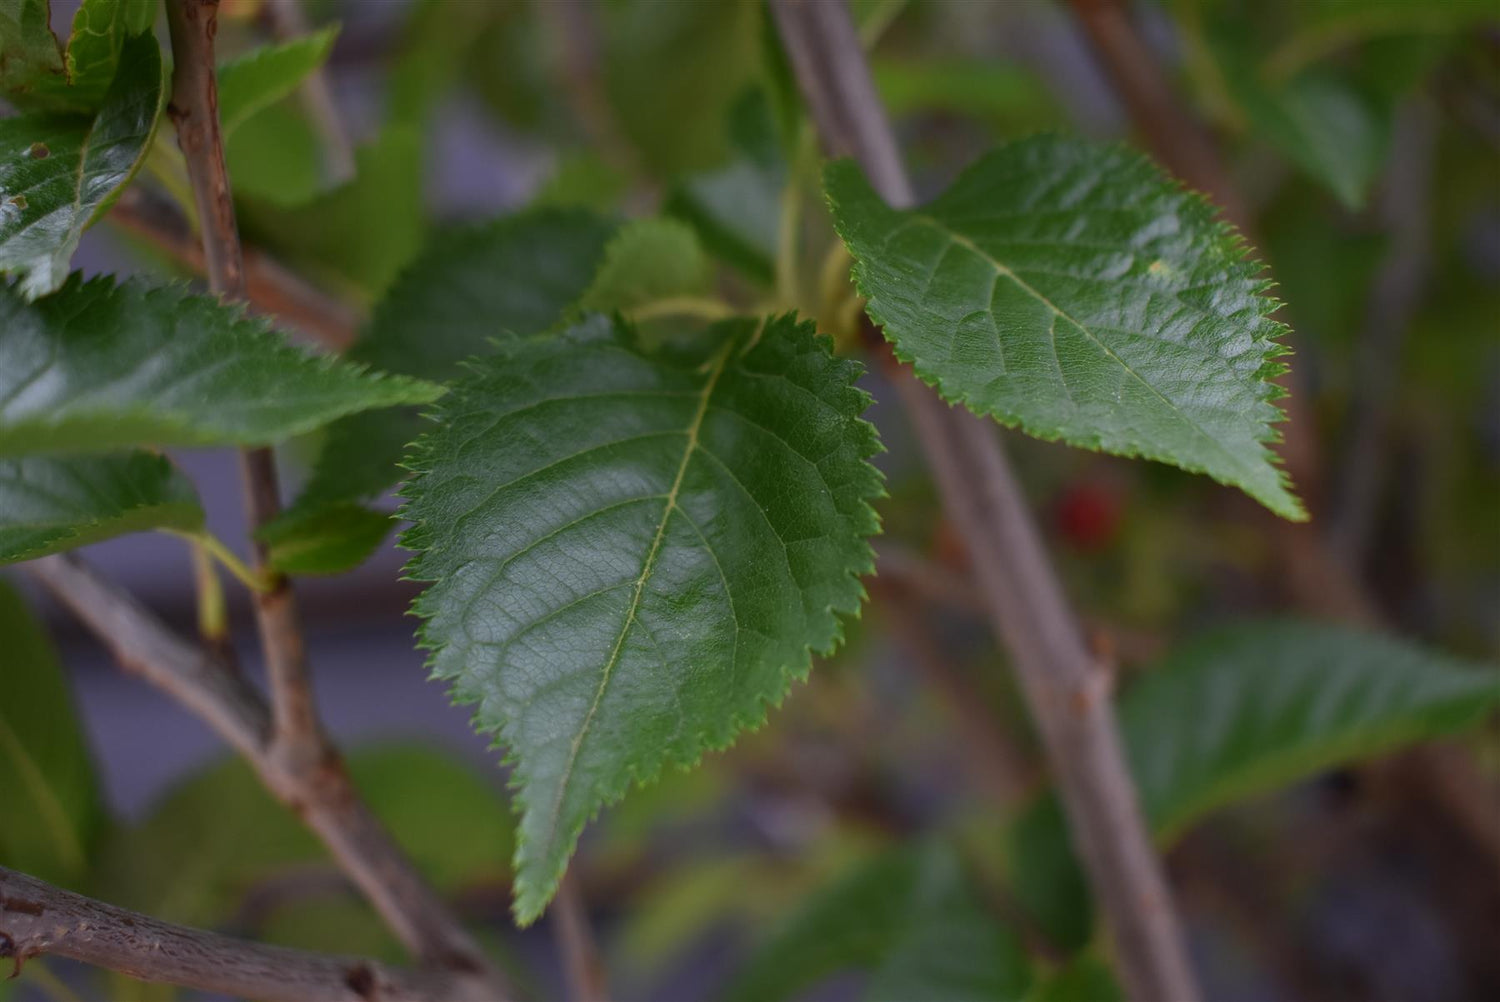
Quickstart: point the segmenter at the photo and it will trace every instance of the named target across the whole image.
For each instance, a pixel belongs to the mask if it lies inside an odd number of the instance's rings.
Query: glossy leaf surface
[[[415,523],[401,541],[418,552],[407,569],[414,579],[433,582],[415,604],[435,677],[449,681],[458,700],[476,704],[475,726],[498,734],[513,763],[521,814],[515,909],[522,923],[535,919],[551,898],[583,826],[598,809],[671,765],[687,766],[759,722],[809,668],[811,652],[830,652],[841,637],[840,616],[858,612],[877,521],[868,501],[880,492],[880,476],[866,460],[880,448],[873,429],[860,418],[869,398],[851,385],[860,367],[831,357],[826,344],[792,319],[727,321],[704,332],[704,344],[645,353],[629,326],[595,315],[561,333],[503,342],[434,408],[438,426],[413,446],[403,514]]]
[[[919,999],[929,1002],[1000,1002],[1025,998],[1032,977],[1020,942],[988,912],[952,850],[942,845],[902,847],[857,867],[837,883],[814,896],[756,951],[726,995],[727,1002],[773,1002],[804,997],[807,990],[832,975],[849,970],[864,971],[870,976],[862,996],[868,1002],[902,1002]]]
[[[52,457],[34,456],[0,461],[0,564],[30,559],[128,533],[160,528],[192,531],[202,527],[204,515],[192,485],[165,457],[144,451],[116,455]]]
[[[30,295],[41,295],[59,287],[68,274],[69,263],[84,229],[108,207],[118,189],[133,175],[152,139],[163,89],[159,46],[151,35],[140,35],[125,41],[118,71],[96,114],[32,113],[0,119],[0,272],[19,274],[22,288]]]
[[[1277,306],[1234,233],[1215,219],[1212,206],[1180,188],[1137,153],[1044,135],[1001,147],[970,167],[939,199],[914,211],[887,208],[850,161],[832,164],[824,178],[837,226],[856,261],[855,280],[898,355],[946,398],[1041,438],[1174,464],[1241,488],[1283,517],[1306,517],[1266,446],[1282,413],[1276,405],[1280,325],[1267,316]]]
[[[83,281],[75,276],[59,291],[28,304],[12,289],[0,288],[0,457],[57,452],[98,452],[140,445],[171,446],[272,443],[362,409],[431,400],[441,390],[431,383],[374,373],[350,363],[308,355],[258,321],[210,297],[191,295],[179,287],[152,288],[134,280],[118,285],[105,278]]]

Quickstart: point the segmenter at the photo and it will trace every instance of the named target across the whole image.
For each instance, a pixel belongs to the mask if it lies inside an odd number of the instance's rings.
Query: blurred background
[[[1286,462],[1317,517],[1312,530],[1291,529],[1205,477],[1006,436],[1096,647],[1118,663],[1120,691],[1182,639],[1207,627],[1273,613],[1375,625],[1456,656],[1494,664],[1500,639],[1500,4],[1476,2],[968,0],[867,0],[854,7],[919,192],[932,195],[995,142],[1048,129],[1156,148],[1162,119],[1136,105],[1120,77],[1144,59],[1220,163],[1219,194],[1270,266],[1294,334]],[[773,140],[786,95],[765,10],[754,0],[307,0],[224,0],[219,39],[222,56],[338,24],[322,81],[253,114],[233,133],[228,158],[247,241],[303,275],[356,324],[408,260],[446,228],[545,202],[686,219],[738,267],[730,292],[775,269],[779,193],[787,181],[807,191],[806,260],[820,261],[832,234],[814,187],[816,164]],[[893,394],[871,373],[889,490],[870,605],[844,648],[735,749],[629,797],[587,830],[575,864],[620,999],[713,999],[799,903],[881,849],[936,830],[955,834],[989,899],[1023,914],[1030,857],[1002,835],[1045,785],[1039,751]],[[1460,736],[1349,765],[1215,813],[1176,842],[1167,858],[1198,970],[1213,1000],[1476,1000],[1500,998],[1500,736],[1493,719]],[[123,675],[89,636],[35,593],[61,657],[108,816],[87,853],[94,894],[163,917],[307,947],[403,956],[330,864],[201,724],[157,692]],[[356,572],[300,584],[321,705],[366,791],[421,863],[537,997],[562,997],[549,921],[519,933],[508,920],[510,824],[499,758],[424,676],[398,550],[390,540]],[[193,576],[186,546],[163,536],[130,536],[86,552],[174,624],[193,629]],[[130,222],[90,230],[77,262],[86,272],[190,273]],[[244,549],[236,457],[204,450],[176,455],[201,492],[214,533]],[[167,998],[170,993],[56,967],[71,989],[27,975],[17,997]],[[818,980],[801,998],[863,998],[856,970]],[[232,609],[243,664],[256,665],[253,626],[242,601]],[[316,442],[284,452],[291,488]],[[57,2],[52,21],[64,35],[75,5]],[[805,309],[820,314],[814,274]]]

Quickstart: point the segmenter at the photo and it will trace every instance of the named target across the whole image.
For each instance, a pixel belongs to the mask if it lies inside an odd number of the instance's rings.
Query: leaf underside
[[[192,531],[202,527],[204,515],[192,485],[165,457],[145,451],[106,456],[30,457],[0,461],[0,564],[31,559],[127,533],[159,528]]]
[[[432,583],[415,604],[434,676],[449,681],[458,701],[476,704],[475,726],[498,735],[513,763],[520,812],[515,909],[521,923],[535,920],[552,896],[583,826],[598,809],[671,764],[685,767],[759,723],[809,667],[811,652],[830,652],[841,637],[840,615],[856,614],[864,592],[856,576],[872,569],[869,537],[879,526],[869,501],[881,491],[879,474],[866,460],[880,448],[873,429],[860,418],[868,397],[852,386],[858,364],[834,359],[809,327],[789,318],[716,324],[697,343],[646,353],[627,324],[594,315],[559,333],[503,342],[435,407],[437,426],[414,445],[407,461],[415,475],[403,488],[411,578]]]
[[[22,288],[31,296],[48,293],[62,285],[82,232],[108,207],[118,189],[133,175],[153,138],[163,88],[159,45],[149,33],[125,40],[118,70],[96,114],[38,112],[0,119],[0,271],[19,274]]]
[[[188,294],[182,287],[151,288],[133,280],[117,285],[105,277],[84,281],[75,276],[56,292],[28,304],[13,287],[0,286],[0,456],[72,452],[99,452],[136,446],[248,445],[271,444],[361,409],[429,401],[441,390],[430,383],[373,373],[350,363],[308,355],[260,322],[212,298]]]
[[[1281,325],[1268,317],[1277,305],[1238,238],[1201,198],[1180,188],[1137,153],[1044,135],[1001,147],[972,166],[940,198],[914,211],[888,208],[850,161],[830,164],[824,181],[838,229],[855,259],[854,279],[898,356],[949,400],[1045,439],[1173,464],[1239,487],[1285,518],[1306,518],[1268,447],[1282,413],[1277,406]]]

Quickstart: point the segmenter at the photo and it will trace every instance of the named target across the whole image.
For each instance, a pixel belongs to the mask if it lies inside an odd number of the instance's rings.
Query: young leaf
[[[849,970],[867,971],[870,977],[862,997],[869,1002],[1019,1000],[1025,997],[1032,977],[1021,943],[984,908],[954,851],[939,843],[893,850],[854,869],[836,884],[813,897],[755,952],[726,995],[727,1002],[773,1002],[805,996],[806,990],[834,974]]]
[[[1500,669],[1460,662],[1397,640],[1343,627],[1292,621],[1269,621],[1214,631],[1176,652],[1124,696],[1120,710],[1123,738],[1147,818],[1160,841],[1170,841],[1212,809],[1295,783],[1329,768],[1470,727],[1500,704]],[[1040,799],[1013,828],[1017,895],[1060,945],[1080,945],[1089,926],[1086,886],[1067,846],[1063,817],[1054,798]]]
[[[603,262],[581,305],[587,309],[603,312],[618,310],[629,312],[662,300],[701,294],[707,289],[712,278],[709,264],[692,229],[674,220],[653,218],[633,221],[623,226],[607,246]]]
[[[63,56],[57,40],[49,27],[49,0],[0,0],[0,88],[10,100],[16,100],[48,78],[64,78]]]
[[[403,273],[378,308],[367,334],[348,352],[348,358],[388,371],[442,381],[457,376],[461,360],[488,350],[492,340],[508,334],[529,335],[554,327],[584,294],[598,269],[614,226],[600,216],[577,210],[537,210],[441,237]],[[383,494],[402,477],[398,464],[405,448],[424,429],[415,412],[405,408],[367,412],[336,422],[329,429],[305,491],[282,520],[303,520],[323,507],[368,501]]]
[[[1275,305],[1238,239],[1204,200],[1181,189],[1143,157],[1122,148],[1100,149],[1076,140],[1044,136],[1002,146],[969,169],[937,200],[915,211],[888,208],[850,161],[831,164],[824,179],[837,227],[855,259],[855,280],[899,357],[948,399],[1042,438],[1170,463],[1235,485],[1286,518],[1306,518],[1266,445],[1281,414],[1270,378],[1282,370],[1276,338],[1283,328],[1268,317]]]
[[[338,26],[333,26],[283,43],[264,46],[219,67],[217,72],[221,128],[226,138],[249,117],[292,94],[303,81],[326,61],[338,35]]]
[[[13,97],[19,106],[29,109],[92,113],[100,108],[123,62],[137,55],[124,53],[127,40],[134,36],[149,36],[157,8],[157,0],[83,0],[75,12],[64,57],[65,73],[45,75],[35,81],[36,85]]]
[[[809,668],[810,652],[830,652],[842,635],[839,616],[857,613],[863,593],[857,576],[870,570],[880,476],[866,460],[880,448],[873,428],[860,418],[869,398],[852,386],[858,364],[834,359],[810,327],[788,318],[715,324],[697,347],[645,352],[630,326],[595,315],[558,334],[502,342],[434,408],[438,427],[413,445],[403,514],[415,523],[401,542],[418,553],[407,569],[414,579],[433,582],[415,604],[435,677],[450,681],[458,699],[477,704],[475,725],[497,734],[509,750],[521,807],[515,910],[522,923],[534,920],[550,900],[584,824],[598,809],[671,764],[685,767],[759,722]]]
[[[84,876],[90,861],[90,845],[104,818],[93,768],[69,693],[68,683],[49,640],[16,591],[0,579],[0,635],[4,640],[4,694],[0,701],[0,792],[4,805],[0,833],[0,864],[68,885]]]
[[[27,304],[12,287],[0,286],[0,457],[56,452],[98,452],[141,445],[164,446],[273,443],[357,410],[433,400],[441,389],[427,382],[370,372],[354,364],[305,354],[259,321],[210,297],[191,295],[179,287],[152,288],[133,280],[117,286],[106,277],[84,281],[75,276],[57,292]]]
[[[0,564],[31,559],[127,533],[160,528],[190,531],[202,528],[204,516],[192,484],[163,456],[143,451],[117,455],[76,457],[30,457],[0,461]]]
[[[84,229],[99,217],[138,167],[155,130],[162,91],[162,72],[157,41],[147,33],[125,40],[118,70],[96,115],[35,113],[0,119],[0,272],[17,272],[28,295],[42,295],[59,287],[67,275],[70,260]]]

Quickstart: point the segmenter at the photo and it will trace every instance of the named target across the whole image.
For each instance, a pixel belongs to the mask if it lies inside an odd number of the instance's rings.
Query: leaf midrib
[[[1224,446],[1177,404],[1168,398],[1117,354],[1086,325],[1076,319],[1023,279],[1014,271],[984,250],[968,237],[931,216],[913,212],[911,219],[921,225],[926,225],[956,244],[971,252],[1044,306],[1080,331],[1126,372],[1168,407],[1170,411],[1189,428],[1209,443],[1212,448],[1225,458],[1253,483],[1259,470],[1245,470],[1239,457]],[[1055,332],[1052,337],[1054,357],[1056,355]]]
[[[646,582],[652,573],[671,514],[677,509],[681,487],[690,461],[698,446],[699,434],[707,412],[710,398],[727,365],[733,342],[729,342],[722,347],[710,361],[694,415],[686,430],[686,444],[671,486],[665,497],[663,512],[641,571],[636,580],[622,627],[604,667],[590,707],[571,744],[548,818],[547,829],[549,840],[555,835],[562,806],[585,738],[588,734],[623,650],[625,642],[637,617]]]

